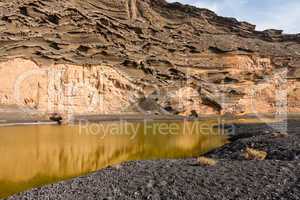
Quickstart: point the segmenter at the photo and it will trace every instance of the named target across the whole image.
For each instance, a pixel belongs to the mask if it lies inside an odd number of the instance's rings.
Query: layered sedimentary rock
[[[31,107],[44,112],[81,113],[95,113],[99,114],[129,112],[158,113],[167,113],[187,115],[194,111],[200,114],[230,114],[300,112],[299,102],[300,98],[300,34],[284,34],[278,30],[256,31],[254,25],[231,18],[220,17],[211,11],[177,3],[170,4],[162,0],[50,0],[46,1],[36,0],[5,0],[0,2],[0,104],[14,104]]]

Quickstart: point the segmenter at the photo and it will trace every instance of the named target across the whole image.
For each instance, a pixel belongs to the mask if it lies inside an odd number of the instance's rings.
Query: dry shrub
[[[244,157],[248,160],[265,160],[267,156],[267,152],[263,151],[256,150],[251,148],[247,148],[245,151]]]
[[[198,159],[197,157],[197,162],[202,166],[213,166],[217,164],[217,161],[213,159],[205,157],[199,157]]]
[[[284,138],[288,137],[288,133],[287,133],[276,132],[271,135],[275,138]]]

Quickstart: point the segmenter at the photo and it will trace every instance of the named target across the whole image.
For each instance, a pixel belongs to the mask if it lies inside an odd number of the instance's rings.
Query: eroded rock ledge
[[[193,111],[202,114],[241,114],[267,112],[271,113],[288,111],[293,112],[300,112],[299,100],[300,96],[300,39],[299,35],[289,35],[277,30],[256,31],[255,26],[245,22],[240,22],[234,19],[221,17],[208,10],[182,5],[178,3],[169,4],[162,0],[124,0],[120,1],[94,0],[79,1],[55,0],[44,1],[38,0],[5,0],[0,3],[0,75],[1,79],[0,90],[0,104],[15,104],[31,107],[44,112],[115,114],[122,112],[165,113],[188,115]]]

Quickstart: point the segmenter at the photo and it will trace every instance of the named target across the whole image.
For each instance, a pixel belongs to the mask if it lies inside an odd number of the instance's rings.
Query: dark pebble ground
[[[239,199],[243,200],[248,199],[261,199],[265,200],[270,199],[300,199],[300,120],[289,120],[288,132],[290,136],[283,138],[273,138],[271,129],[265,125],[241,125],[237,127],[237,134],[240,136],[248,136],[236,140],[222,148],[205,155],[219,160],[217,165],[210,167],[204,167],[197,165],[196,159],[168,160],[128,162],[124,164],[119,168],[111,167],[92,174],[29,191],[9,198],[11,200],[24,199],[29,199],[74,200],[78,199],[85,200],[93,199],[97,200],[112,199],[146,199],[163,200],[184,199],[188,200],[199,199]],[[267,159],[263,161],[248,161],[243,158],[242,151],[247,147],[251,147],[257,149],[266,151],[268,155]]]

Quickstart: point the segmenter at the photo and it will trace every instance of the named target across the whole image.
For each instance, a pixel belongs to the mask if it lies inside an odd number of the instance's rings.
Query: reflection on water
[[[208,151],[221,146],[227,142],[226,136],[218,134],[216,129],[211,129],[216,124],[211,121],[201,122],[167,122],[153,123],[105,123],[101,124],[54,126],[49,125],[4,127],[0,127],[0,198],[31,188],[90,173],[108,166],[120,163],[125,161],[170,158],[177,158],[197,156]]]

